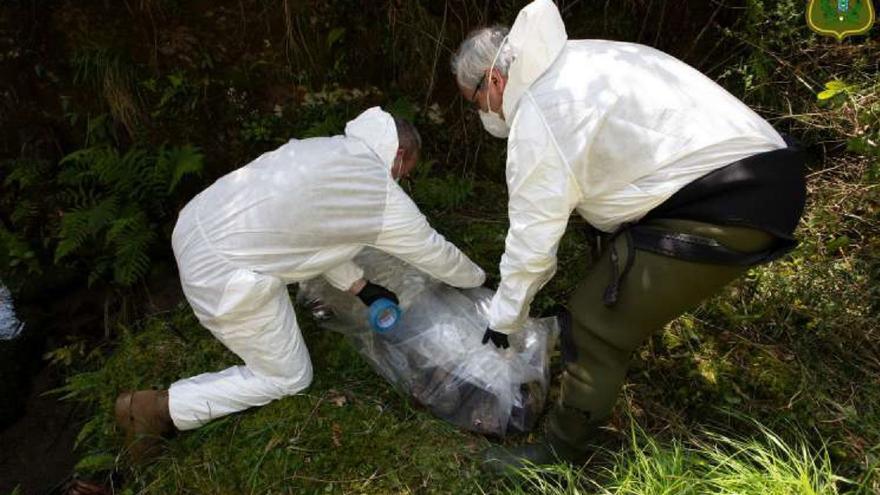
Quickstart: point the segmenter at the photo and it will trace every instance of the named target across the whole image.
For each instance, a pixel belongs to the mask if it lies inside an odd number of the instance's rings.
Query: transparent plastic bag
[[[0,340],[11,340],[17,338],[25,325],[17,319],[11,293],[6,286],[0,284]]]
[[[435,415],[467,430],[501,436],[509,432],[523,432],[531,429],[544,406],[549,384],[549,354],[559,332],[555,318],[528,320],[522,331],[510,337],[511,349],[503,350],[480,344],[488,322],[487,313],[493,292],[484,288],[461,290],[439,283],[406,263],[380,252],[367,249],[354,260],[364,268],[366,278],[395,292],[398,296],[403,313],[397,328],[385,333],[374,332],[368,322],[367,309],[356,297],[333,288],[321,278],[301,283],[297,299],[310,310],[321,326],[346,335],[377,372],[401,391],[429,409]]]
[[[36,332],[32,326],[26,327],[17,314],[12,295],[7,287],[0,282],[0,398],[0,432],[24,413],[33,374],[38,370],[43,343],[41,335]]]

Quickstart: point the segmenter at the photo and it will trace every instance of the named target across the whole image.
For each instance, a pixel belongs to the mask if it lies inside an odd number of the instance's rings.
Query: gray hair
[[[492,66],[493,59],[498,55],[495,65],[506,78],[510,66],[515,58],[509,43],[498,53],[505,38],[510,31],[506,26],[496,25],[472,31],[461,44],[451,60],[451,67],[459,86],[466,89],[475,90],[481,79]]]
[[[394,117],[394,122],[397,130],[398,138],[398,147],[404,149],[407,154],[420,151],[422,146],[422,139],[417,129],[414,124],[407,120],[399,117]]]

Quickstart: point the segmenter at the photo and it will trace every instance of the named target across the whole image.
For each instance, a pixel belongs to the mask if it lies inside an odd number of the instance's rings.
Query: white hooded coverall
[[[557,248],[572,212],[576,210],[590,225],[610,233],[623,223],[637,221],[684,186],[714,170],[751,155],[786,147],[784,139],[762,118],[712,80],[686,64],[658,50],[638,44],[603,40],[568,40],[561,14],[551,0],[536,0],[521,10],[502,49],[514,54],[503,95],[503,116],[509,128],[506,173],[509,197],[509,229],[500,266],[501,281],[490,308],[490,327],[503,334],[519,330],[536,293],[555,273]]]
[[[415,205],[389,174],[399,145],[393,117],[374,106],[347,124],[343,136],[294,140],[223,177],[194,198],[181,212],[171,239],[185,295],[202,325],[244,361],[244,365],[176,381],[169,389],[169,410],[175,426],[181,430],[197,428],[210,420],[302,391],[309,386],[313,375],[310,359],[285,285],[323,275],[334,287],[345,291],[364,274],[351,260],[364,246],[371,246],[397,257],[448,284],[462,288],[480,286],[485,278],[483,271],[431,227]]]

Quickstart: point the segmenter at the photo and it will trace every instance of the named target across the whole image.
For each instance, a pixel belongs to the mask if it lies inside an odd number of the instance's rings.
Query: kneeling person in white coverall
[[[185,295],[202,325],[244,361],[244,365],[177,381],[166,391],[139,391],[120,395],[116,403],[116,418],[133,444],[133,454],[144,454],[156,438],[175,429],[189,431],[214,419],[300,392],[310,385],[313,373],[307,348],[299,329],[286,285],[323,275],[334,287],[357,294],[367,306],[381,296],[397,300],[391,291],[363,280],[363,271],[350,261],[363,247],[370,246],[396,256],[444,282],[463,289],[482,285],[486,274],[452,244],[435,231],[395,180],[410,173],[419,157],[420,137],[412,125],[374,107],[346,124],[345,135],[292,141],[223,177],[194,198],[182,209],[171,239]]]

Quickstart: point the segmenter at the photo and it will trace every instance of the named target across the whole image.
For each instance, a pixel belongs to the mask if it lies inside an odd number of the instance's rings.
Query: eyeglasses
[[[471,101],[475,101],[477,93],[478,93],[482,86],[485,81],[486,75],[486,73],[484,73],[476,86],[474,91],[472,95]]]

